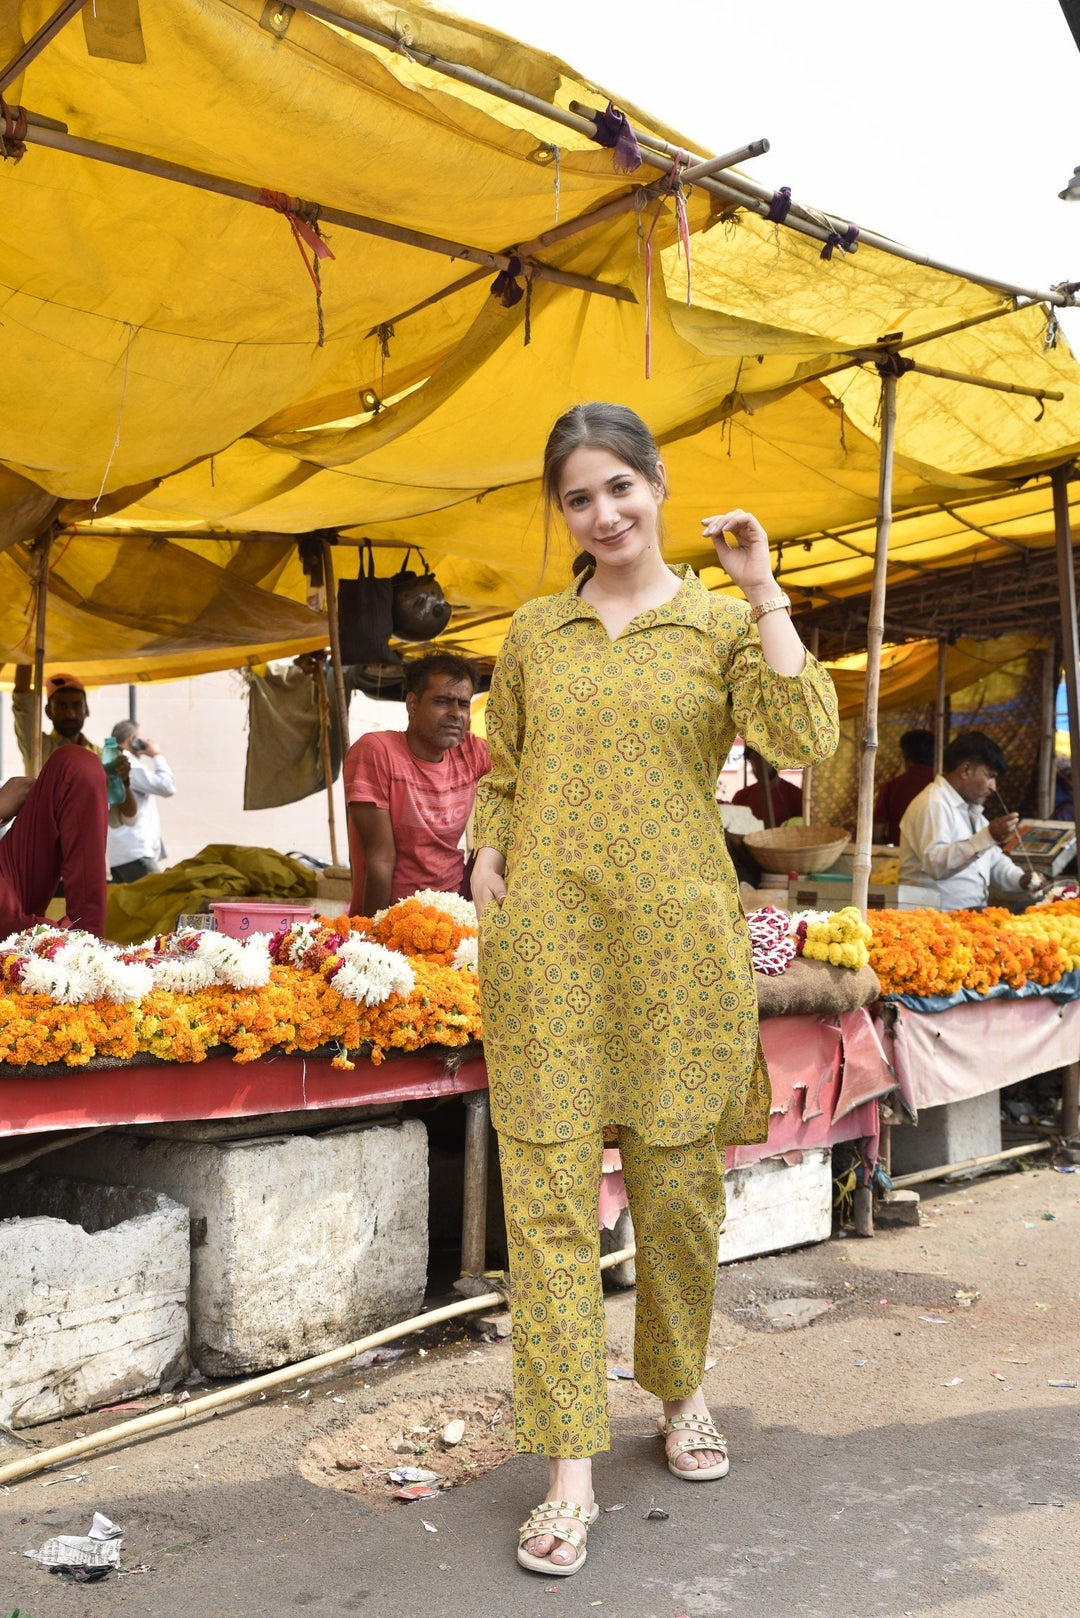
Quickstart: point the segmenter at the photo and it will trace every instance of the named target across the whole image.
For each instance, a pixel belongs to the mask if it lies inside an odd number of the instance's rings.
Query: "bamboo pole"
[[[53,14],[20,49],[0,72],[0,93],[17,79],[71,18],[75,16],[86,4],[88,0],[64,0]]]
[[[934,765],[935,775],[941,774],[943,769],[943,759],[947,738],[947,727],[946,708],[947,698],[946,685],[947,663],[947,641],[945,637],[939,637],[937,644],[937,682],[934,721]]]
[[[261,188],[130,150],[76,136],[34,123],[28,126],[24,138],[28,142],[245,202],[261,205]],[[483,265],[487,271],[506,271],[515,255],[489,251],[321,203],[302,203],[315,209],[321,224],[332,224],[422,250]],[[563,271],[537,261],[529,261],[529,269],[538,279],[631,303],[637,301],[632,291],[627,287]]]
[[[334,796],[334,784],[330,740],[329,702],[325,678],[325,657],[323,653],[315,653],[313,675],[315,686],[319,727],[319,749],[327,800],[328,827],[332,866],[338,867],[339,863]]]
[[[853,861],[852,902],[865,917],[871,864],[875,765],[878,742],[878,709],[881,651],[883,638],[888,546],[892,512],[892,486],[896,417],[896,371],[884,365],[881,372],[881,421],[878,514],[870,608],[867,624],[867,656],[855,850]]]
[[[345,687],[341,653],[337,595],[331,540],[323,538],[322,545],[323,570],[330,643],[331,662],[340,736],[340,746],[343,759],[350,746],[348,706],[348,699]]]
[[[1054,802],[1056,713],[1056,694],[1058,659],[1056,644],[1044,649],[1041,685],[1041,714],[1037,809],[1038,818],[1045,820],[1051,818]]]
[[[804,767],[802,785],[803,824],[808,826],[812,824],[814,770],[813,765]],[[818,658],[820,643],[820,627],[815,624],[809,632],[808,649],[813,657]]]
[[[29,775],[36,780],[42,766],[43,735],[44,681],[43,668],[45,657],[49,563],[53,534],[51,527],[34,542],[35,566],[33,586],[35,637],[31,692],[31,719]]]
[[[1062,391],[1029,387],[1024,385],[973,376],[911,360],[905,368],[920,374],[992,390],[1034,398],[1041,401],[1047,400],[1060,401],[1066,397]]]
[[[1074,814],[1080,815],[1080,691],[1078,687],[1078,659],[1080,652],[1078,637],[1077,603],[1068,486],[1073,467],[1072,463],[1055,468],[1051,474],[1053,497],[1062,636],[1062,650],[1068,706]]]
[[[1043,1140],[964,1160],[919,1171],[893,1178],[893,1189],[901,1189],[940,1178],[946,1175],[1052,1149],[1054,1142]]]
[[[147,1433],[182,1424],[205,1413],[246,1400],[266,1390],[346,1362],[361,1353],[424,1330],[430,1326],[466,1314],[505,1304],[505,1293],[495,1290],[410,1318],[348,1344],[207,1395],[185,1401],[111,1427],[99,1433],[71,1441],[0,1466],[0,1485],[10,1483],[70,1460]],[[600,1258],[601,1271],[633,1258],[637,1248],[629,1247]]]

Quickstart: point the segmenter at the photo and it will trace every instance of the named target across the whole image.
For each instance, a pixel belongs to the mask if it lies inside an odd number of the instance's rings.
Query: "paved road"
[[[527,1576],[511,1560],[514,1530],[538,1495],[535,1462],[520,1457],[433,1502],[389,1509],[305,1480],[296,1466],[310,1433],[303,1408],[246,1410],[91,1462],[87,1481],[46,1488],[35,1478],[0,1500],[0,1615],[17,1605],[32,1618],[150,1615],[154,1618],[270,1618],[357,1613],[373,1618],[548,1618],[558,1613],[605,1618],[779,1618],[1078,1618],[1080,1605],[1080,1392],[1049,1388],[1048,1381],[1080,1376],[1080,1179],[1042,1170],[940,1192],[927,1226],[735,1266],[720,1277],[710,1392],[731,1443],[732,1475],[720,1484],[692,1486],[669,1477],[637,1390],[613,1384],[614,1443],[596,1465],[598,1499],[623,1509],[603,1514],[591,1537],[588,1566],[569,1581]],[[125,1561],[153,1569],[94,1587],[60,1587],[17,1554],[52,1531],[81,1531],[94,1504],[125,1525]],[[831,1295],[837,1307],[806,1330],[780,1335],[760,1329],[755,1312],[761,1297],[785,1291]],[[632,1301],[622,1297],[609,1306],[622,1348]],[[392,1373],[403,1390],[427,1363],[401,1361]],[[654,1502],[671,1513],[666,1522],[644,1520]],[[324,1426],[343,1414],[325,1398]],[[506,1350],[487,1351],[503,1376]],[[982,1294],[962,1308],[956,1290]],[[470,1349],[458,1350],[464,1380]]]

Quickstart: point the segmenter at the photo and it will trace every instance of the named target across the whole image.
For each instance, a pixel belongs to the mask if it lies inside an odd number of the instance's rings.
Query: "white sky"
[[[701,146],[720,153],[765,135],[773,149],[747,167],[763,184],[792,186],[793,195],[967,270],[982,271],[1037,289],[1080,276],[1080,205],[1057,200],[1080,157],[1080,56],[1056,0],[740,0],[649,0],[461,0],[449,8],[560,56],[584,75],[678,129]],[[1074,348],[1080,346],[1080,315],[1066,321]]]

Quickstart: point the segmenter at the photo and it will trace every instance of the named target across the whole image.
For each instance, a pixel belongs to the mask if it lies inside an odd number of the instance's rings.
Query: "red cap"
[[[64,673],[57,673],[47,679],[45,683],[45,688],[49,697],[63,690],[74,690],[86,695],[85,685],[76,676]]]

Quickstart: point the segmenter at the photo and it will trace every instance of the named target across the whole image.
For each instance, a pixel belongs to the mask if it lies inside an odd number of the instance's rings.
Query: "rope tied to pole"
[[[595,114],[595,132],[591,137],[596,143],[613,151],[613,168],[618,173],[632,173],[642,165],[641,149],[635,131],[624,113],[609,101],[605,110]]]
[[[785,223],[792,204],[792,194],[790,186],[782,186],[774,193],[765,217],[768,221],[779,225]]]
[[[686,263],[687,283],[686,302],[690,307],[692,294],[691,271],[691,246],[681,174],[690,163],[690,154],[679,149],[674,157],[644,242],[645,288],[645,378],[651,378],[652,320],[651,315],[652,263],[652,237],[666,202],[670,196],[675,204],[679,244]]]
[[[11,108],[0,94],[0,115],[3,121],[3,126],[0,130],[0,158],[18,163],[26,154],[25,136],[27,129],[27,117],[25,108],[21,106]]]
[[[876,358],[874,362],[880,376],[893,376],[898,378],[916,368],[916,362],[895,350],[888,350]]]
[[[315,289],[318,326],[318,347],[324,346],[325,341],[320,264],[322,260],[333,260],[336,256],[321,234],[317,208],[313,205],[264,187],[258,197],[259,204],[283,215],[288,221],[306,270]],[[310,260],[306,249],[310,249]]]
[[[498,298],[506,309],[513,308],[525,295],[525,290],[520,284],[518,278],[523,276],[524,271],[521,258],[516,255],[511,255],[507,267],[499,272],[489,287],[490,295]]]
[[[856,249],[859,232],[858,227],[850,223],[843,231],[832,229],[820,253],[820,258],[825,261],[830,261],[836,249],[840,248],[843,253],[848,254],[853,253]]]

